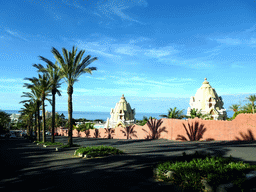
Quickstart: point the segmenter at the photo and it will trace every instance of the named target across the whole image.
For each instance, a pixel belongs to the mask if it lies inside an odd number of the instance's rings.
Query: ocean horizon
[[[74,119],[84,118],[88,120],[92,120],[101,119],[104,121],[111,117],[110,114],[110,112],[89,112],[73,111],[72,115]],[[143,116],[146,116],[148,119],[150,116],[160,120],[162,118],[158,115],[167,115],[167,111],[164,113],[147,113],[141,112],[135,113],[135,116],[136,120],[143,120]],[[11,115],[12,114],[20,114],[18,111],[20,110],[1,110]],[[61,116],[62,112],[65,117],[65,119],[68,119],[68,112],[66,111],[55,111],[58,112]],[[228,118],[232,117],[234,113],[233,111],[227,111],[227,114]],[[188,111],[183,111],[183,114],[186,114],[187,112]],[[49,112],[51,112],[50,110]]]

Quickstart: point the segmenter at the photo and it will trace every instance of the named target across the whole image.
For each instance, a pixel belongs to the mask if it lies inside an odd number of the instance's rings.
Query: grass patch
[[[256,165],[245,164],[241,161],[239,162],[233,161],[231,155],[227,158],[220,157],[210,156],[210,154],[199,154],[196,150],[195,154],[187,155],[184,152],[182,157],[178,157],[171,161],[163,162],[159,163],[156,167],[160,174],[154,176],[159,180],[172,183],[173,183],[177,186],[182,190],[199,191],[205,191],[200,179],[205,179],[214,189],[221,184],[232,182],[232,183],[241,190],[238,191],[243,191],[245,187],[242,185],[245,180],[246,182],[246,174],[253,170],[256,170]],[[168,178],[164,174],[171,170],[175,172],[172,178]]]
[[[110,146],[106,146],[100,145],[102,146],[94,147],[82,147],[76,150],[75,155],[82,154],[91,155],[92,157],[105,156],[109,155],[110,154],[123,154],[124,152],[116,148]]]

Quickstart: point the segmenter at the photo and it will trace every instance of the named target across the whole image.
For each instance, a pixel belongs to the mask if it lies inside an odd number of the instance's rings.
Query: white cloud
[[[132,56],[136,55],[136,51],[133,47],[129,46],[125,46],[117,48],[116,47],[115,52],[118,53]]]
[[[24,38],[16,32],[14,32],[8,29],[5,29],[6,32],[11,35],[16,37],[25,41],[29,41],[28,40]]]
[[[255,31],[256,27],[256,25],[254,25],[250,28],[245,30],[244,32],[248,33],[251,32]]]
[[[23,80],[20,78],[14,79],[8,78],[10,79],[0,79],[0,82],[4,83],[11,82],[19,82]]]
[[[112,0],[110,1],[105,2],[107,3],[103,3],[97,6],[98,11],[107,16],[113,20],[114,19],[109,16],[111,15],[115,15],[119,17],[124,20],[128,20],[136,22],[142,24],[144,24],[139,21],[134,19],[133,19],[127,14],[124,13],[124,11],[134,6],[139,6],[143,5],[145,7],[147,6],[147,2],[143,0],[144,1],[135,2],[137,1],[125,1],[127,2],[116,0]]]
[[[162,47],[158,49],[146,49],[144,52],[144,53],[146,56],[157,57],[161,57],[165,56],[172,55],[179,52],[179,51],[174,49],[174,48],[170,46],[165,46],[167,47]]]

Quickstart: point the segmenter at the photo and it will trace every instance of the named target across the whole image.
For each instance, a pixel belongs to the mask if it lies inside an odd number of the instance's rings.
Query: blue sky
[[[109,112],[120,99],[123,93],[131,106],[138,112],[146,112],[167,113],[167,109],[176,107],[186,111],[189,106],[190,97],[194,95],[206,77],[210,84],[224,100],[224,107],[228,110],[231,104],[246,104],[245,97],[255,93],[256,30],[256,2],[247,0],[213,1],[198,0],[194,1],[142,0],[104,0],[100,1],[82,0],[61,0],[57,1],[45,0],[13,0],[1,3],[0,18],[0,110],[18,110],[24,105],[18,103],[26,98],[21,97],[22,92],[29,92],[23,85],[30,82],[23,79],[27,77],[39,77],[33,64],[47,65],[37,56],[42,56],[56,62],[51,51],[53,46],[62,54],[63,47],[71,52],[73,46],[86,51],[83,57],[90,55],[99,59],[88,66],[99,69],[92,74],[83,74],[74,85],[73,104],[73,111],[96,111]],[[56,111],[67,111],[67,85],[64,79],[61,87],[62,97],[56,96]],[[51,105],[47,102],[46,110],[51,111]]]

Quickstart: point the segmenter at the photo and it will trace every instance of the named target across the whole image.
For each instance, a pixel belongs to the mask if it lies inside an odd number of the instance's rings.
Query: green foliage
[[[110,146],[106,146],[100,145],[102,146],[94,147],[82,147],[76,150],[75,155],[81,154],[85,154],[90,155],[93,157],[98,156],[105,156],[110,154],[108,153],[115,154],[123,154],[124,152],[120,150]]]
[[[184,109],[180,111],[181,110],[177,110],[176,112],[177,107],[174,107],[174,109],[170,108],[170,110],[168,110],[168,115],[159,115],[160,117],[164,117],[174,119],[181,119],[185,117],[186,116],[182,115],[183,111],[184,111]]]
[[[96,119],[93,121],[98,122],[104,123],[103,122],[105,121],[102,119]]]
[[[201,118],[207,120],[211,120],[211,119],[210,115],[212,114],[207,114],[203,115],[201,112],[201,111],[202,110],[198,111],[199,110],[194,108],[190,110],[190,116],[186,116],[186,114],[184,117],[192,119],[197,118],[195,117]]]
[[[93,123],[87,123],[85,124],[81,124],[77,127],[74,128],[77,129],[80,133],[80,131],[84,132],[86,130],[93,129],[97,129],[95,128],[94,127],[95,124]]]
[[[72,118],[72,124],[74,129],[74,126],[76,126],[76,122],[75,124],[76,120]],[[69,128],[69,121],[66,121],[65,127],[68,128]]]
[[[236,111],[233,115],[232,119],[235,119],[238,114],[245,113],[249,113],[244,110],[240,110],[242,111]]]
[[[11,121],[9,114],[3,111],[0,111],[0,132],[4,132],[4,130],[7,130],[8,126]]]
[[[222,183],[226,183],[231,182],[235,185],[241,189],[242,184],[245,180],[245,174],[252,170],[256,170],[256,165],[245,164],[241,161],[239,162],[233,161],[231,155],[227,158],[220,157],[220,155],[211,157],[210,154],[205,154],[207,155],[199,154],[196,150],[195,154],[188,155],[184,152],[182,157],[178,157],[171,161],[163,162],[157,165],[157,169],[159,172],[158,178],[166,182],[170,181],[175,184],[182,187],[184,189],[197,189],[197,191],[201,191],[203,187],[201,181],[203,178],[207,180],[211,186],[217,186]],[[172,169],[175,173],[173,178],[168,178],[164,175],[167,171],[171,171]]]
[[[146,124],[148,123],[146,122],[148,122],[150,118],[155,119],[157,119],[155,117],[151,117],[151,115],[148,119],[146,116],[143,116],[143,120],[142,121],[138,121],[138,119],[136,122],[138,125],[143,126]]]

